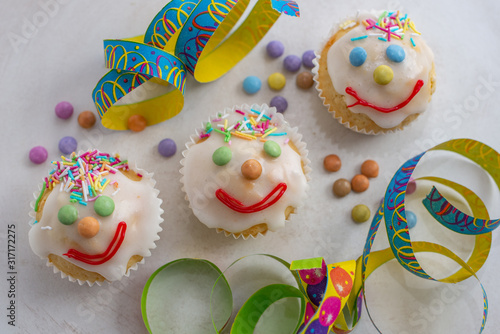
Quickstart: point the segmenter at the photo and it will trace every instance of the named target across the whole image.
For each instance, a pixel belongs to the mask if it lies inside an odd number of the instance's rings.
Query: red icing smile
[[[358,105],[369,107],[381,112],[386,113],[390,113],[394,111],[398,110],[406,106],[415,96],[420,90],[424,84],[423,80],[418,80],[415,85],[411,94],[406,100],[395,106],[390,108],[379,107],[359,97],[356,91],[351,87],[347,87],[345,90],[346,93],[354,97],[358,101],[353,104],[347,106],[348,108]]]
[[[273,205],[280,199],[287,189],[287,185],[284,183],[279,183],[266,197],[257,203],[249,206],[245,206],[244,204],[233,197],[226,192],[222,189],[218,189],[215,193],[216,197],[225,205],[234,211],[241,213],[252,213],[261,211]]]
[[[80,252],[74,249],[69,249],[67,253],[63,254],[69,258],[73,258],[76,260],[92,265],[99,265],[104,263],[110,260],[116,253],[120,247],[124,239],[127,226],[125,222],[120,222],[117,227],[115,234],[112,240],[108,246],[105,252],[99,254],[91,255]]]

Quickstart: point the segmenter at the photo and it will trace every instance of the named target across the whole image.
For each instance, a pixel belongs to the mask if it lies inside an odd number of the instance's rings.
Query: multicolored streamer
[[[143,116],[149,125],[157,124],[176,115],[182,110],[184,103],[184,85],[187,72],[191,73],[199,82],[208,82],[218,79],[233,67],[251,51],[273,25],[282,13],[296,17],[300,16],[298,5],[293,0],[258,0],[248,16],[232,34],[228,36],[248,7],[250,0],[171,0],[154,18],[143,36],[120,40],[105,40],[104,44],[106,68],[111,69],[97,84],[92,93],[94,102],[103,125],[108,128],[116,130],[126,130],[128,118],[137,114]],[[123,105],[115,105],[120,99],[149,80],[162,85],[174,87],[168,93],[138,103]]]
[[[367,297],[364,291],[365,283],[369,276],[378,268],[389,261],[395,259],[407,270],[413,274],[424,279],[446,283],[457,283],[473,276],[480,284],[483,294],[483,317],[479,333],[484,329],[488,313],[488,300],[485,290],[475,273],[484,265],[490,251],[493,230],[498,227],[498,219],[490,220],[484,202],[473,192],[464,186],[452,181],[436,177],[423,177],[418,179],[432,182],[434,186],[422,203],[437,222],[455,232],[475,236],[475,245],[468,260],[464,261],[450,250],[441,245],[429,242],[411,240],[406,220],[405,203],[406,189],[415,168],[423,156],[429,151],[444,150],[453,152],[475,162],[491,176],[500,190],[500,154],[487,145],[471,139],[456,139],[441,144],[405,162],[398,170],[389,184],[383,201],[373,219],[361,257],[355,260],[332,264],[326,264],[322,257],[295,261],[289,266],[285,261],[273,256],[265,255],[288,267],[297,282],[296,286],[275,284],[262,288],[246,301],[236,317],[231,330],[233,334],[253,333],[255,326],[267,307],[283,298],[297,298],[301,305],[301,311],[293,321],[298,324],[294,333],[307,334],[326,334],[332,331],[338,334],[349,333],[354,329],[361,316],[362,306]],[[457,263],[461,268],[447,278],[435,279],[424,271],[414,254],[419,252],[431,252],[445,256]],[[449,187],[462,196],[470,208],[472,215],[465,214],[452,205],[437,189],[442,186]],[[372,252],[372,246],[381,223],[386,226],[390,248]],[[216,297],[215,288],[218,282],[227,282],[222,271],[212,288],[211,301]],[[222,328],[216,325],[215,318],[212,317],[214,332],[218,333]],[[143,316],[147,325],[149,314],[143,307]],[[256,308],[255,305],[267,305],[266,308]],[[145,301],[147,285],[143,297],[143,306]],[[278,296],[272,292],[280,291]],[[154,279],[154,274],[147,283]],[[253,320],[247,323],[250,316]],[[367,312],[371,319],[369,308]]]

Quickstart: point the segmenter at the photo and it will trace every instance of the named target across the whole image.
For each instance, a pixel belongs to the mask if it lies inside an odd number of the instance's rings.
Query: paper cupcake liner
[[[151,250],[157,248],[156,243],[160,238],[158,234],[163,230],[160,225],[165,220],[161,217],[164,211],[161,207],[162,199],[158,197],[161,192],[155,187],[156,181],[153,177],[154,173],[145,171],[145,170],[137,167],[136,162],[133,167],[129,165],[129,169],[137,173],[141,174],[144,180],[148,180],[157,201],[159,210],[158,214],[157,227],[155,237],[148,246],[149,251],[147,255],[142,255],[142,260],[136,263],[126,270],[125,274],[121,277],[129,277],[132,270],[137,270],[140,264],[145,264],[145,258],[151,256]],[[110,284],[113,282],[108,280],[91,282],[86,280],[81,280],[65,273],[59,269],[46,257],[39,257],[42,259],[46,259],[46,267],[52,267],[55,274],[60,273],[61,278],[67,278],[72,282],[76,282],[80,285],[88,284],[90,286],[96,285],[101,286],[105,283]],[[35,208],[36,200],[39,196],[43,186],[43,182],[38,185],[38,191],[33,193],[34,200],[30,202],[31,211],[29,212],[30,220],[29,225],[33,226],[36,219],[36,215]],[[79,151],[77,155],[82,155],[85,151]],[[71,262],[69,262],[77,266],[79,265]]]
[[[334,108],[334,107],[327,102],[326,93],[320,88],[319,73],[319,61],[321,58],[321,54],[329,41],[334,35],[342,29],[340,23],[333,26],[321,43],[319,49],[315,51],[315,58],[313,61],[314,66],[312,70],[313,76],[313,80],[315,83],[315,87],[322,102],[332,116],[341,124],[345,127],[353,131],[367,135],[376,135],[393,133],[401,131],[417,119],[420,114],[412,114],[413,118],[406,124],[404,124],[408,118],[404,120],[397,126],[392,128],[384,129],[378,131],[372,130],[367,131],[365,128],[360,128],[355,124],[349,124],[349,120],[343,118]],[[356,16],[348,16],[339,22],[353,21],[357,22],[359,14],[359,10]],[[376,12],[374,9],[370,12]],[[337,94],[344,95],[339,93]]]
[[[302,142],[302,136],[298,131],[298,127],[290,127],[290,126],[281,113],[276,112],[276,108],[270,107],[266,104],[259,105],[255,104],[250,105],[244,104],[240,106],[234,106],[231,108],[225,108],[223,112],[220,115],[216,114],[209,117],[207,122],[210,122],[227,114],[234,113],[236,109],[241,110],[249,110],[252,108],[266,108],[269,110],[274,110],[273,121],[278,119],[279,123],[288,127],[287,131],[287,136],[297,149],[301,158],[303,171],[307,181],[308,183],[310,181],[310,174],[311,170],[310,163],[311,162],[308,158],[308,152],[306,143]],[[182,153],[183,159],[180,160],[181,167],[179,171],[181,175],[180,181],[182,186],[182,190],[185,194],[185,199],[188,203],[191,210],[192,208],[190,201],[185,188],[184,177],[185,179],[184,170],[185,158],[190,148],[198,142],[200,138],[200,134],[205,130],[205,122],[202,122],[201,127],[195,129],[195,134],[191,135],[189,140],[185,145],[186,149]],[[250,238],[254,239],[267,234],[268,230],[264,232],[260,232],[255,235],[251,234],[245,235],[240,232],[230,232],[220,228],[215,228],[217,233],[222,233],[227,237],[231,236],[238,240],[241,236],[244,241]],[[285,221],[285,225],[290,221],[292,216],[296,215],[300,210],[304,203],[299,204]],[[309,188],[309,185],[307,182],[305,191],[307,192]]]

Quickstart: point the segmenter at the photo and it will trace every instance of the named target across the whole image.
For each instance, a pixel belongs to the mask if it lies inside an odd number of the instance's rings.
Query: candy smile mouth
[[[284,183],[279,183],[267,196],[257,203],[249,206],[245,206],[244,204],[227,193],[227,192],[220,188],[215,193],[216,197],[226,206],[234,211],[241,213],[252,213],[261,211],[271,206],[277,202],[283,195],[287,189],[287,185]]]
[[[63,255],[88,264],[93,265],[99,265],[104,263],[110,260],[116,253],[120,247],[124,239],[127,226],[126,222],[120,222],[117,227],[113,238],[106,250],[106,251],[100,254],[91,255],[84,253],[78,251],[74,249],[69,249],[67,253],[63,254]]]
[[[390,113],[400,109],[406,106],[416,95],[420,90],[424,84],[423,80],[418,80],[415,85],[412,92],[408,98],[399,104],[395,106],[389,108],[381,107],[375,105],[359,97],[358,93],[351,87],[346,87],[345,92],[355,98],[357,102],[347,106],[349,108],[358,105],[369,107],[383,113]]]

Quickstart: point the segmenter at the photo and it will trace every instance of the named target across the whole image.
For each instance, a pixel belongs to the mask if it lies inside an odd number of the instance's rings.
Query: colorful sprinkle
[[[121,161],[118,155],[113,157],[107,154],[101,153],[96,150],[86,152],[78,156],[73,153],[69,158],[61,157],[61,161],[53,161],[51,162],[56,168],[50,171],[49,177],[44,178],[44,187],[35,204],[35,210],[38,210],[38,205],[45,189],[52,189],[55,184],[61,184],[59,191],[70,193],[70,202],[80,204],[86,206],[88,201],[94,201],[99,197],[98,193],[102,193],[105,187],[110,184],[110,180],[102,178],[109,173],[116,173],[118,169],[129,170],[127,160]]]
[[[365,36],[362,36],[351,38],[351,41],[355,41],[365,39],[369,36],[367,35],[363,35]]]

